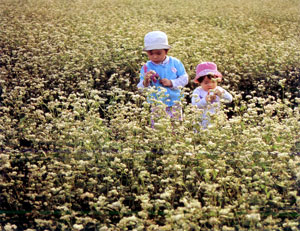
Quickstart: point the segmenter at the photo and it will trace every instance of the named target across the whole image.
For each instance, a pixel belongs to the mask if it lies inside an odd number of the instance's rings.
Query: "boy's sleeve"
[[[183,64],[178,60],[177,61],[175,66],[177,70],[177,76],[179,77],[175,78],[177,79],[171,80],[173,87],[171,88],[175,89],[173,88],[183,87],[187,85],[188,83],[188,74],[187,74]]]
[[[141,68],[140,73],[140,80],[137,86],[139,89],[145,88],[144,84],[143,84],[145,72],[147,72],[146,68],[148,67],[145,65]]]

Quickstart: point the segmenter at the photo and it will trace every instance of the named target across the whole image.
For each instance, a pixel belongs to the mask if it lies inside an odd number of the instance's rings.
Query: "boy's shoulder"
[[[178,58],[171,56],[169,56],[170,61],[177,62],[177,63],[181,63],[181,62]]]

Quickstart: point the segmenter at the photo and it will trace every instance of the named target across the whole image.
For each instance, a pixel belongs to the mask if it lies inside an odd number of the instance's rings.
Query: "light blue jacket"
[[[164,97],[160,100],[168,106],[173,106],[176,101],[180,101],[181,96],[179,87],[184,87],[188,82],[188,76],[184,67],[182,63],[176,58],[169,56],[167,56],[165,60],[161,64],[156,64],[149,60],[141,69],[140,74],[140,83],[136,86],[140,89],[145,87],[143,84],[144,77],[146,72],[153,70],[159,75],[160,79],[164,79],[165,78],[171,80],[173,87],[163,87],[158,80],[155,84],[152,80],[149,85],[155,87],[158,91],[160,91],[159,87],[165,88],[166,92],[164,93]],[[148,99],[149,102],[152,103],[151,98],[157,99],[157,94],[153,92]]]

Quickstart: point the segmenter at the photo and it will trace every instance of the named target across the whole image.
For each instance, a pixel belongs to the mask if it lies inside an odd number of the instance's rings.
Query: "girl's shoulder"
[[[220,90],[224,90],[225,89],[220,86],[217,86],[216,89]]]
[[[200,86],[196,88],[195,88],[193,92],[195,93],[202,94],[206,94],[207,92],[203,90],[201,86]]]

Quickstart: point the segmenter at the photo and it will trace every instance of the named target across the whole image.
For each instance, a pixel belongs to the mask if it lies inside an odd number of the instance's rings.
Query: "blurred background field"
[[[186,1],[174,0],[161,1],[105,0],[70,0],[34,1],[0,0],[0,84],[2,91],[0,106],[0,172],[0,225],[5,230],[25,230],[31,228],[39,230],[134,230],[295,230],[299,229],[300,186],[299,163],[299,148],[300,28],[300,2],[296,0],[209,1],[195,0]],[[160,30],[167,33],[172,48],[168,54],[182,60],[190,78],[183,101],[185,116],[184,122],[176,124],[176,131],[170,136],[169,131],[174,127],[169,119],[161,118],[157,130],[149,129],[149,106],[145,101],[145,95],[138,92],[136,86],[139,80],[139,70],[148,57],[142,52],[144,35],[151,30]],[[214,61],[225,76],[222,85],[234,95],[233,103],[225,107],[212,128],[200,134],[193,133],[199,113],[190,104],[191,91],[196,87],[192,82],[197,64],[204,61]]]

